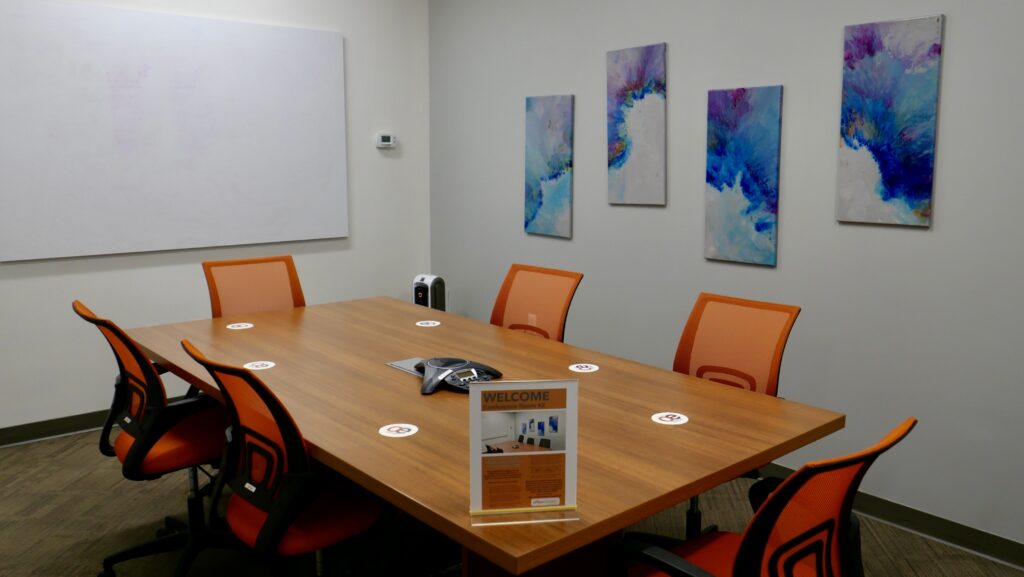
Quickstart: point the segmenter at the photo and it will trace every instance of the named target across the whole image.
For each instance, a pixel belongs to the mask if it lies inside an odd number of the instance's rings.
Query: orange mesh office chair
[[[499,291],[492,312],[490,323],[496,325],[539,335],[562,343],[567,314],[576,290],[583,277],[582,273],[518,264],[512,264]]]
[[[693,577],[846,577],[857,570],[847,564],[850,542],[846,537],[851,517],[853,499],[863,477],[876,458],[900,441],[915,427],[917,420],[911,416],[872,447],[843,457],[808,463],[788,477],[767,498],[757,511],[744,533],[712,532],[684,542],[670,551],[630,538],[624,544],[624,551],[631,558],[643,560],[645,564],[630,568],[629,577],[651,577],[657,575],[683,575]]]
[[[377,499],[354,484],[328,485],[315,471],[304,439],[286,408],[262,381],[247,369],[222,364],[208,359],[187,340],[181,344],[187,353],[210,372],[222,393],[229,415],[230,424],[228,444],[214,494],[214,507],[225,483],[231,487],[232,493],[226,507],[226,522],[235,536],[260,556],[292,556],[318,551],[361,533],[372,525],[381,510]],[[187,551],[185,555],[194,555],[199,551]]]
[[[181,526],[171,518],[155,540],[104,558],[102,576],[114,576],[113,566],[123,561],[185,547],[190,537],[203,530],[203,507],[197,472],[198,466],[220,462],[224,444],[223,435],[228,422],[223,407],[213,399],[204,395],[194,396],[168,403],[160,374],[164,369],[153,364],[132,340],[113,322],[98,317],[77,299],[73,304],[74,312],[99,329],[113,350],[119,369],[112,403],[101,432],[99,447],[104,455],[117,457],[122,464],[122,476],[132,480],[150,480],[171,472],[189,469],[188,517],[187,526]],[[109,441],[114,423],[121,429],[113,443]]]
[[[695,303],[679,341],[673,367],[675,371],[732,386],[776,396],[782,356],[793,325],[800,312],[800,307],[705,293],[701,293]],[[686,515],[686,532],[688,538],[696,537],[701,527],[701,515],[698,497],[693,497]]]
[[[282,256],[202,262],[208,286],[213,318],[227,315],[253,313],[306,306],[298,275],[292,257]]]
[[[702,293],[698,297],[681,336],[678,346],[673,367],[675,371],[742,388],[775,396],[777,392],[779,371],[785,346],[801,307]]]

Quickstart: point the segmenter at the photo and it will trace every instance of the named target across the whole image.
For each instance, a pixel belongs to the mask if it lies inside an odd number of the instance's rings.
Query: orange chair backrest
[[[578,285],[583,277],[582,273],[518,264],[512,264],[497,295],[490,320],[491,324],[532,333],[553,340],[563,342],[565,324],[569,308]]]
[[[111,410],[116,416],[119,427],[137,439],[142,433],[143,422],[167,404],[166,392],[161,377],[148,358],[128,335],[113,322],[99,317],[80,301],[74,300],[73,309],[76,314],[99,329],[112,349],[118,365],[119,373]]]
[[[229,315],[261,312],[305,306],[304,296],[292,256],[281,256],[202,262],[210,297],[212,316],[216,318]]]
[[[778,378],[784,349],[793,325],[800,311],[800,307],[705,293],[700,293],[680,338],[673,367],[675,371],[773,396],[777,395]]]
[[[754,575],[788,577],[840,577],[847,552],[845,535],[848,531],[853,500],[862,479],[876,458],[907,436],[918,420],[911,416],[874,445],[859,452],[838,458],[808,463],[788,477],[764,502],[743,534],[734,565],[733,577]]]
[[[249,370],[216,362],[205,357],[196,347],[186,340],[182,342],[183,349],[212,375],[223,396],[231,425],[224,476],[235,494],[265,511],[270,511],[278,499],[288,474],[308,472],[310,465],[308,451],[299,429],[283,404],[263,382]]]

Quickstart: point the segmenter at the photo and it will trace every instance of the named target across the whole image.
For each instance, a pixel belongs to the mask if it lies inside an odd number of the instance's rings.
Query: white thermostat
[[[397,137],[390,133],[377,133],[375,137],[375,144],[378,149],[389,149],[397,147]]]

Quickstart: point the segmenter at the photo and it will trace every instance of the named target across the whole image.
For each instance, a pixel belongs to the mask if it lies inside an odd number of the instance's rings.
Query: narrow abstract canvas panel
[[[760,87],[709,91],[707,136],[705,258],[774,266],[776,262],[782,86]]]
[[[658,44],[609,52],[607,57],[608,192],[610,204],[665,205],[666,201],[666,68],[665,64],[666,44]]]
[[[855,25],[845,27],[841,122],[837,186],[836,220],[845,221],[920,226],[929,226],[931,217],[937,110],[939,94],[943,16]]]
[[[573,121],[574,101],[572,95],[526,97],[525,145],[525,209],[524,228],[527,233],[572,238]]]

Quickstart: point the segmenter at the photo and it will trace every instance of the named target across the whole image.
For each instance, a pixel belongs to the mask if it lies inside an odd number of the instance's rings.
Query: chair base
[[[200,537],[205,531],[203,495],[207,492],[199,488],[197,470],[193,468],[188,470],[189,476],[189,491],[187,501],[187,521],[182,521],[169,517],[165,518],[164,525],[158,529],[154,540],[131,547],[106,557],[101,564],[103,568],[98,577],[115,577],[114,565],[130,560],[177,550],[187,551],[197,548],[195,544],[200,542]],[[179,560],[177,575],[186,575],[198,551],[195,551],[187,561],[184,556]]]
[[[103,560],[103,570],[99,573],[99,577],[115,577],[114,565],[125,561],[185,548],[189,538],[188,532],[175,532],[161,536],[156,539],[124,550],[109,556]]]
[[[178,533],[183,533],[188,531],[188,523],[170,516],[164,518],[164,526],[157,530],[156,535],[157,538],[168,536]]]

